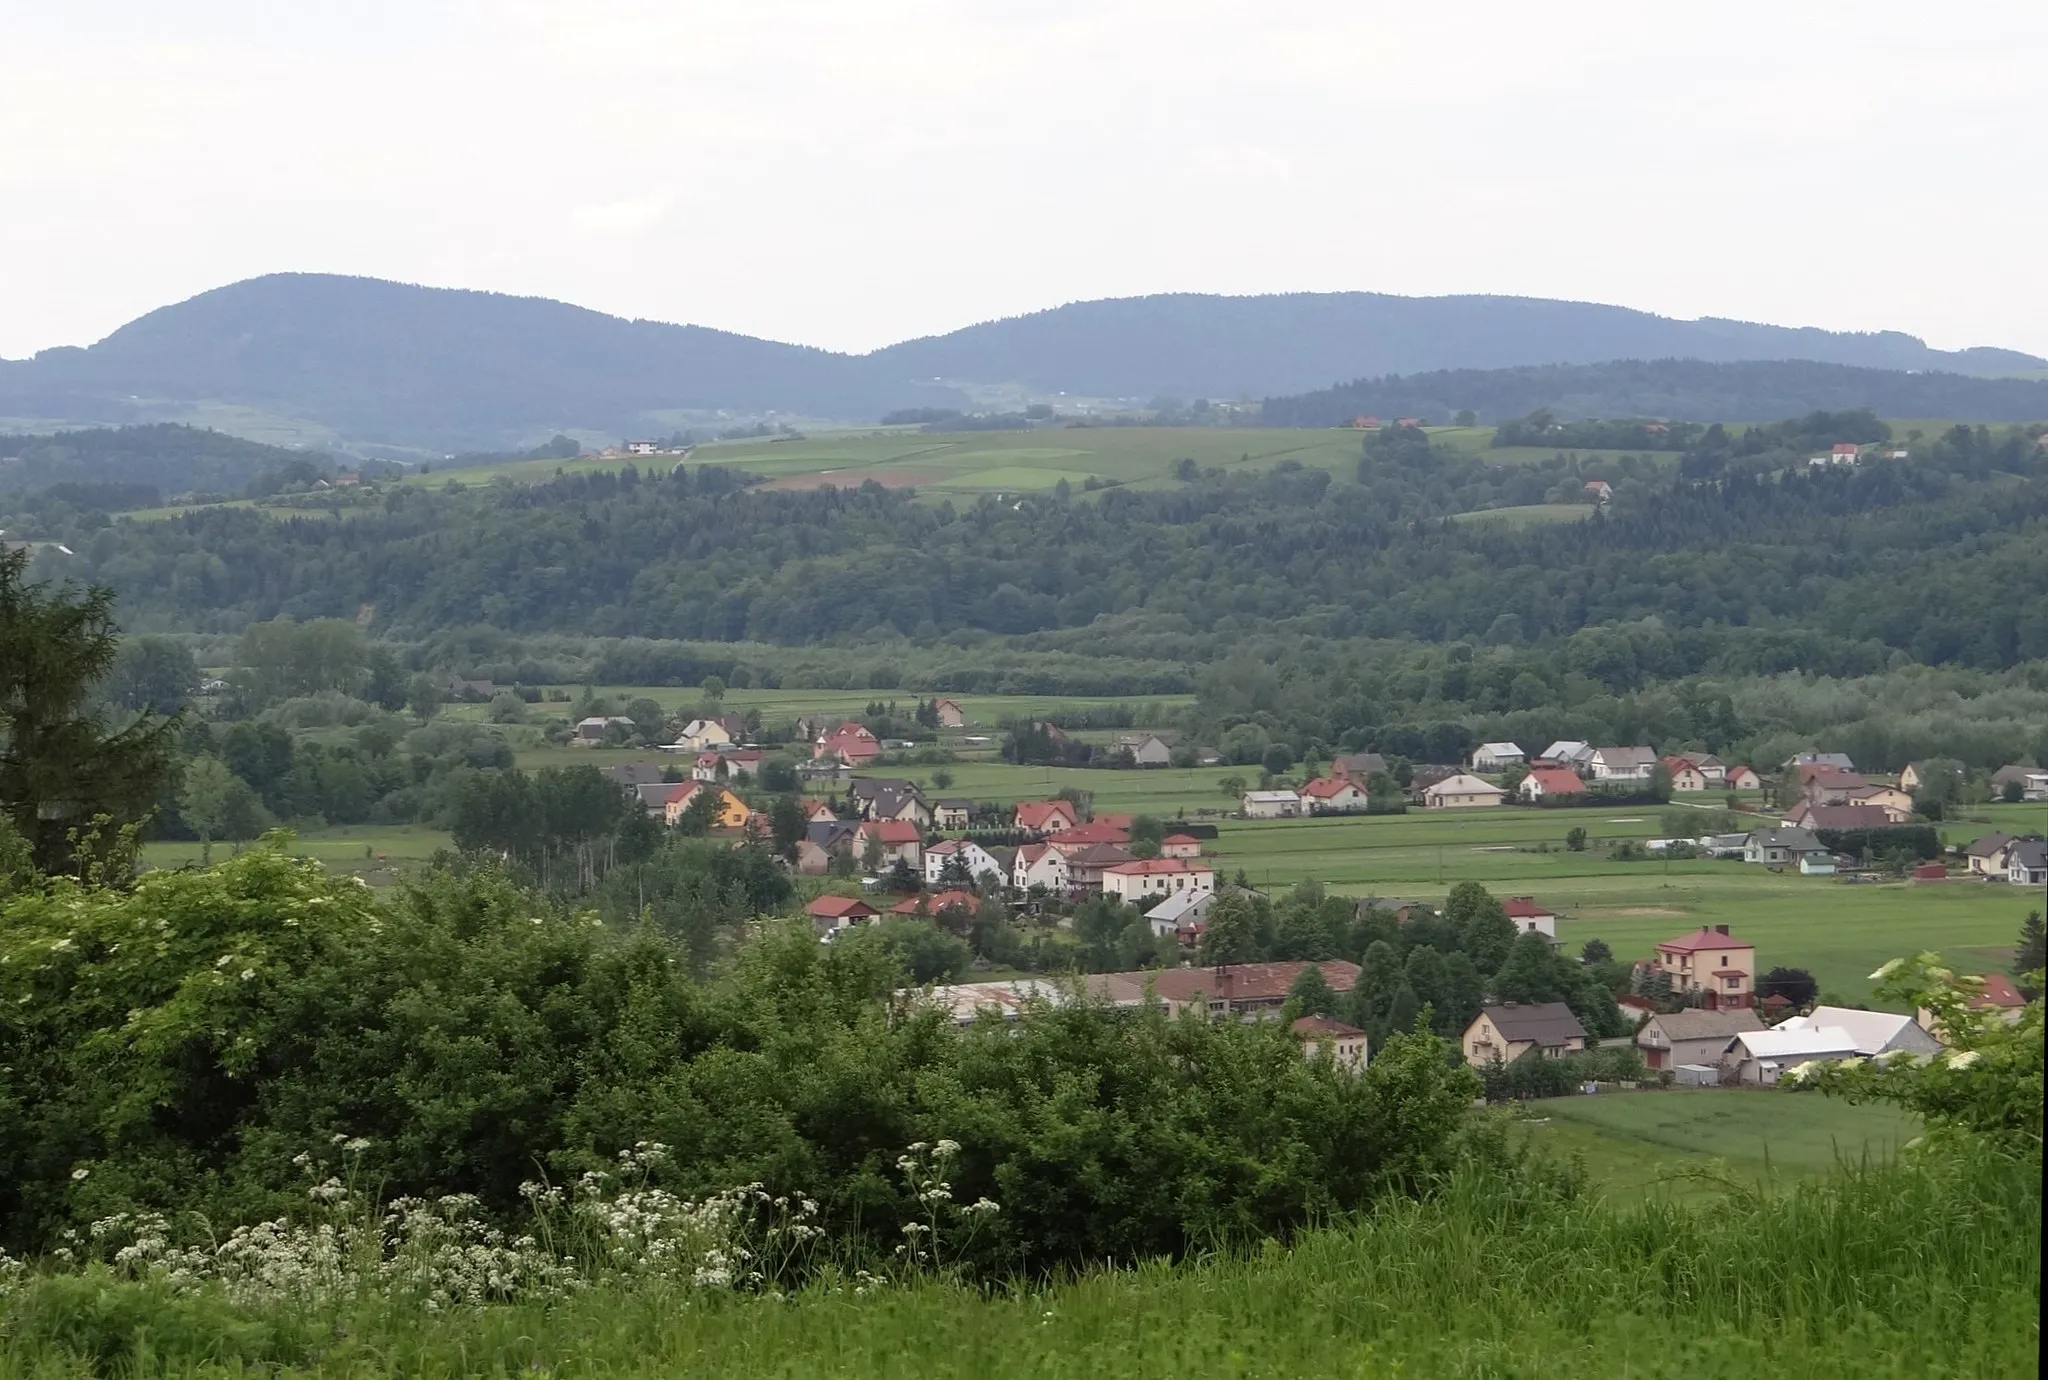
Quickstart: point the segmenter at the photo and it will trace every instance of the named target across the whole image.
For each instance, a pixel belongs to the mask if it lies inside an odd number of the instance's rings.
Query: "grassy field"
[[[332,872],[359,877],[373,885],[389,885],[451,843],[449,835],[444,831],[414,825],[366,826],[336,826],[308,832],[294,839],[293,854],[318,860]],[[145,844],[144,863],[151,868],[173,868],[199,865],[203,853],[199,843],[172,841]],[[232,844],[216,843],[211,853],[216,862],[235,851]]]
[[[1881,1104],[1852,1105],[1838,1100],[1759,1089],[1694,1089],[1544,1099],[1524,1105],[1523,1130],[1532,1143],[1560,1156],[1577,1156],[1601,1191],[1620,1201],[1659,1191],[1693,1199],[1725,1192],[1729,1185],[1774,1189],[1827,1174],[1843,1161],[1888,1160],[1921,1130],[1916,1119]]]
[[[1462,521],[1477,521],[1498,522],[1514,527],[1523,527],[1542,524],[1579,521],[1591,516],[1595,509],[1589,504],[1536,504],[1470,511],[1456,515]]]
[[[757,709],[768,722],[810,714],[860,716],[870,703],[895,701],[907,720],[919,699],[933,694],[916,690],[732,689],[726,691],[720,705],[723,712],[743,714]],[[965,733],[989,730],[1005,719],[1043,715],[1113,704],[1134,709],[1141,724],[1161,722],[1165,713],[1192,702],[1191,695],[1162,695],[1125,700],[1103,697],[953,694],[970,723]],[[651,698],[670,711],[701,704],[701,692],[694,687],[599,685],[591,689],[617,706],[635,698]],[[439,711],[452,717],[479,720],[487,718],[487,704],[449,704]],[[529,707],[534,718],[569,714],[574,704],[555,701]],[[543,687],[580,696],[581,686]],[[925,729],[920,736],[929,741],[934,733]]]

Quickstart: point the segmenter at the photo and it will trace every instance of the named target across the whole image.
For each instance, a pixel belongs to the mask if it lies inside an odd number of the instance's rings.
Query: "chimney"
[[[1725,936],[1729,935],[1730,932],[1728,924],[1718,924],[1713,927],[1716,933]]]

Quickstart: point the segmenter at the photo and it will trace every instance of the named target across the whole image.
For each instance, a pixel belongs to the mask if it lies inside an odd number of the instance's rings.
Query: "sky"
[[[1912,332],[1943,348],[1992,343],[2048,355],[2047,5],[2037,0],[1844,0],[1337,2],[1238,0],[573,0],[0,0],[0,358],[95,340],[145,310],[273,270],[324,271],[558,298],[603,310],[854,351],[1079,299],[1173,291],[1486,292],[1610,302],[1677,316]]]

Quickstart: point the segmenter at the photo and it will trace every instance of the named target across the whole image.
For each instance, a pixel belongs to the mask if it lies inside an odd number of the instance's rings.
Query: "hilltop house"
[[[1427,787],[1422,793],[1424,808],[1439,809],[1474,808],[1499,805],[1507,798],[1507,792],[1475,776],[1460,772]]]
[[[1352,781],[1333,777],[1323,777],[1306,782],[1300,793],[1301,801],[1310,813],[1340,813],[1367,809],[1370,804],[1370,797],[1364,788]]]
[[[1131,903],[1147,902],[1173,892],[1214,890],[1215,872],[1201,863],[1178,859],[1156,858],[1149,860],[1136,860],[1107,867],[1101,872],[1101,884],[1104,894]]]
[[[1658,760],[1653,748],[1644,746],[1595,748],[1588,760],[1593,778],[1597,781],[1617,781],[1624,782],[1647,781],[1652,775]]]
[[[1245,819],[1269,819],[1298,817],[1302,810],[1302,799],[1294,790],[1283,790],[1246,791],[1241,800],[1241,811]]]
[[[1737,1008],[1753,1006],[1756,965],[1755,946],[1734,938],[1725,924],[1702,928],[1657,945],[1656,969],[1664,976],[1673,994],[1695,1001],[1708,1009]]]
[[[1065,800],[1054,800],[1022,802],[1015,807],[1014,819],[1017,830],[1029,834],[1042,835],[1073,828],[1080,822],[1079,812],[1073,804]]]
[[[1517,787],[1517,797],[1526,803],[1540,803],[1546,799],[1583,797],[1586,793],[1586,787],[1581,777],[1573,770],[1561,767],[1535,767],[1527,774]]]
[[[1754,1008],[1708,1009],[1652,1014],[1638,1029],[1633,1039],[1648,1069],[1663,1070],[1683,1065],[1719,1066],[1737,1034],[1762,1030],[1765,1026]]]
[[[1543,1058],[1554,1058],[1585,1050],[1589,1036],[1569,1006],[1562,1002],[1523,1004],[1509,1002],[1485,1006],[1464,1031],[1461,1045],[1467,1064],[1480,1069],[1496,1062],[1509,1063],[1533,1050]]]
[[[1471,770],[1476,773],[1499,773],[1512,766],[1526,763],[1526,755],[1518,745],[1512,742],[1486,742],[1475,749],[1470,760]]]

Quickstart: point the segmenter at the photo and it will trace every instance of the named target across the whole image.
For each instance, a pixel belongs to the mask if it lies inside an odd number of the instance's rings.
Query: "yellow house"
[[[718,807],[712,826],[719,828],[741,828],[747,825],[753,813],[745,803],[729,789],[691,780],[677,786],[665,802],[664,821],[670,827],[675,827],[700,790],[715,790]]]
[[[1561,1003],[1509,1003],[1485,1006],[1465,1030],[1460,1046],[1468,1064],[1481,1069],[1495,1062],[1508,1063],[1535,1049],[1540,1057],[1553,1058],[1585,1050],[1588,1035],[1568,1005]]]
[[[1674,994],[1695,996],[1706,1009],[1744,1008],[1755,1004],[1756,952],[1753,946],[1731,936],[1726,925],[1701,928],[1657,946],[1657,963]]]
[[[1499,805],[1506,799],[1507,792],[1498,787],[1469,774],[1460,773],[1449,777],[1426,788],[1423,793],[1424,808],[1436,809],[1453,808],[1480,808]]]

